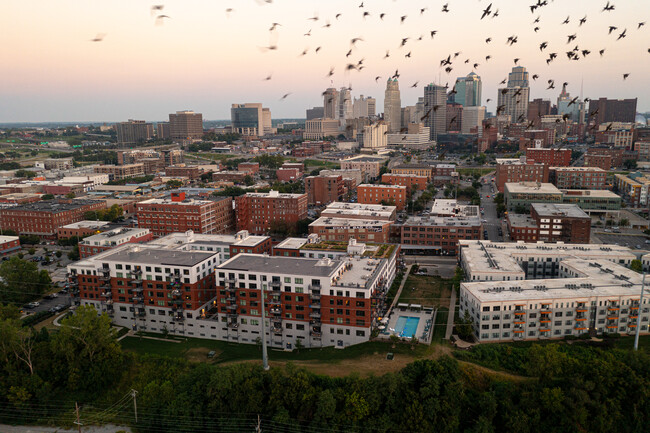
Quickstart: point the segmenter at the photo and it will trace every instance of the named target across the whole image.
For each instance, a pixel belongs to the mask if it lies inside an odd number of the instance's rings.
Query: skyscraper
[[[454,97],[454,102],[463,105],[464,107],[473,106],[481,106],[482,90],[482,84],[480,76],[472,72],[465,77],[458,77],[455,84],[456,93]]]
[[[261,136],[272,132],[271,111],[267,108],[263,108],[261,103],[246,103],[244,104],[232,104],[231,109],[231,124],[233,131],[244,135],[255,136]]]
[[[388,131],[391,133],[399,132],[401,125],[401,104],[399,84],[396,78],[389,78],[386,85],[384,104],[384,119],[388,127]]]
[[[507,88],[499,89],[498,98],[498,106],[502,108],[502,114],[509,116],[510,123],[519,123],[523,122],[527,119],[529,98],[530,91],[528,73],[524,67],[519,66],[512,68],[512,73],[509,73]]]
[[[353,118],[370,117],[374,117],[376,113],[376,101],[373,97],[368,97],[364,98],[362,94],[359,99],[354,98],[353,105]]]
[[[446,87],[441,86],[431,83],[424,88],[424,108],[425,112],[423,116],[427,118],[424,121],[425,126],[430,128],[430,140],[436,140],[438,135],[446,133]]]
[[[188,140],[201,139],[203,135],[202,114],[187,110],[188,111],[178,111],[174,114],[169,114],[170,133],[172,140],[179,140],[184,141]]]
[[[634,123],[636,118],[637,98],[632,99],[616,100],[604,98],[600,98],[597,100],[589,100],[589,113],[596,113],[592,116],[590,116],[590,122],[595,122],[596,125],[608,122],[619,122]]]
[[[118,144],[126,144],[131,145],[145,142],[153,138],[153,125],[142,120],[135,120],[129,119],[129,121],[116,124],[117,134],[117,140]]]
[[[323,103],[324,111],[324,118],[331,119],[337,119],[338,113],[338,99],[339,95],[338,91],[334,88],[328,88],[324,93],[324,105]]]
[[[340,89],[339,93],[338,104],[337,111],[338,109],[338,114],[336,118],[340,120],[344,126],[346,119],[351,119],[353,116],[353,107],[351,93],[349,89],[344,87]]]
[[[562,90],[558,98],[557,102],[558,114],[561,115],[568,114],[573,121],[578,121],[579,119],[580,108],[581,102],[571,102],[572,99],[570,93],[566,91],[566,86],[563,86]]]

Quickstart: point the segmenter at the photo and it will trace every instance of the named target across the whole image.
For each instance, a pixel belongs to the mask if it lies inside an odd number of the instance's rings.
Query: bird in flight
[[[623,80],[626,80],[628,78],[630,74],[628,73],[624,73],[623,76]]]
[[[621,39],[626,37],[626,31],[628,30],[624,29],[624,31],[620,34],[619,35],[617,39],[617,41]]]
[[[167,19],[171,19],[172,18],[166,15],[158,15],[156,18],[156,25],[161,25],[164,23],[164,19],[167,18]]]
[[[90,40],[92,42],[99,42],[103,41],[103,40],[106,35],[107,34],[102,33],[98,33],[95,37]]]
[[[491,3],[486,7],[488,8],[484,9],[481,17],[481,20],[487,16],[489,16],[491,13],[491,9],[492,3]]]
[[[152,16],[158,12],[160,12],[164,9],[164,5],[152,5],[151,8],[151,14]]]
[[[263,81],[270,81],[272,78],[272,74],[268,75],[265,79],[264,77]]]
[[[283,95],[280,99],[281,100],[285,100],[289,95],[290,97],[291,93],[287,93]]]
[[[602,12],[607,11],[613,11],[615,8],[615,6],[609,3],[611,2],[609,0],[606,5],[603,9]]]
[[[445,12],[447,13],[450,12],[448,8],[448,3],[446,3],[445,5],[444,3],[442,10],[440,11]]]

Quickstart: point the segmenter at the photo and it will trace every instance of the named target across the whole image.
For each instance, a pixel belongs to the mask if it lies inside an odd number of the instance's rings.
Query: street
[[[480,190],[481,200],[481,206],[484,210],[484,214],[481,216],[482,220],[487,220],[483,224],[483,229],[487,231],[488,234],[487,239],[494,241],[503,241],[504,239],[503,235],[499,236],[499,227],[504,228],[503,220],[497,217],[496,205],[494,201],[495,190],[493,191],[493,184],[491,181],[493,174],[489,174],[481,178],[482,186]],[[483,183],[485,179],[488,183]]]

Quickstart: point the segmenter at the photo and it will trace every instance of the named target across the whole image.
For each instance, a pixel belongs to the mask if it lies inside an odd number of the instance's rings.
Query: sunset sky
[[[557,0],[531,14],[528,7],[534,0],[493,0],[491,10],[500,9],[498,18],[479,19],[489,0],[448,0],[450,13],[441,12],[443,1],[401,0],[366,0],[360,9],[361,0],[273,0],[272,4],[254,0],[153,0],[5,0],[0,7],[0,41],[4,61],[0,73],[0,122],[71,121],[117,121],[129,119],[162,120],[175,110],[190,109],[203,113],[205,119],[228,119],[231,103],[260,102],[269,107],[274,118],[304,117],[306,108],[322,105],[321,92],[332,84],[336,87],[351,85],[353,96],[369,95],[377,98],[378,112],[382,112],[385,80],[399,68],[402,105],[413,105],[428,82],[451,83],[472,71],[472,63],[481,64],[475,71],[483,79],[483,102],[493,111],[499,85],[513,65],[513,59],[541,78],[531,85],[531,97],[556,99],[563,81],[568,81],[571,94],[580,95],[580,80],[584,80],[584,97],[639,98],[638,111],[650,111],[650,15],[647,0],[613,0],[616,10],[601,13],[605,0]],[[584,59],[570,62],[565,55],[577,45],[592,52]],[[150,5],[164,3],[163,13],[172,17],[158,26]],[[440,60],[455,52],[460,52],[449,75],[439,66]],[[347,63],[356,63],[363,58],[363,71],[345,72]],[[351,38],[363,38],[347,59]],[[545,60],[550,52],[558,52],[558,58],[548,67]],[[519,43],[508,47],[506,38],[517,34]],[[277,42],[278,50],[265,52],[260,48]],[[548,78],[556,80],[556,90],[546,90]],[[90,42],[99,33],[107,34],[102,42]],[[540,15],[539,32],[535,33],[532,22]],[[578,39],[567,45],[567,36],[576,32]],[[268,32],[272,22],[282,23],[275,32]],[[547,40],[549,48],[541,53],[538,45]],[[332,66],[336,74],[330,79],[325,77]],[[615,41],[624,28],[628,37]],[[588,21],[580,27],[578,20],[586,15]],[[410,38],[404,47],[398,48],[404,37]],[[637,24],[644,20],[649,23],[637,30]],[[610,24],[619,28],[608,35]],[[439,31],[431,40],[429,30]],[[597,51],[607,49],[602,59]],[[623,73],[632,74],[623,82]],[[570,24],[560,24],[569,16]],[[391,57],[383,59],[387,49]],[[319,21],[307,20],[318,15]]]

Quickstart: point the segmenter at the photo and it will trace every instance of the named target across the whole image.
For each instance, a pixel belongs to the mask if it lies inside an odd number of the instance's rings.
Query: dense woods
[[[481,345],[471,351],[436,359],[415,361],[399,372],[368,378],[355,375],[339,378],[319,376],[289,364],[266,372],[256,364],[245,363],[223,366],[155,356],[139,356],[123,352],[111,332],[108,317],[96,317],[92,309],[82,308],[58,333],[38,332],[22,326],[11,308],[3,308],[1,327],[0,423],[70,423],[75,400],[84,405],[83,416],[92,421],[110,421],[127,424],[139,432],[208,432],[254,431],[259,414],[262,431],[329,432],[635,432],[648,431],[650,359],[646,352],[617,348],[620,344],[589,345],[583,341],[512,345]],[[99,411],[94,419],[90,407],[109,408],[132,389],[138,390],[138,424],[134,420],[133,407],[127,399],[113,411]]]

